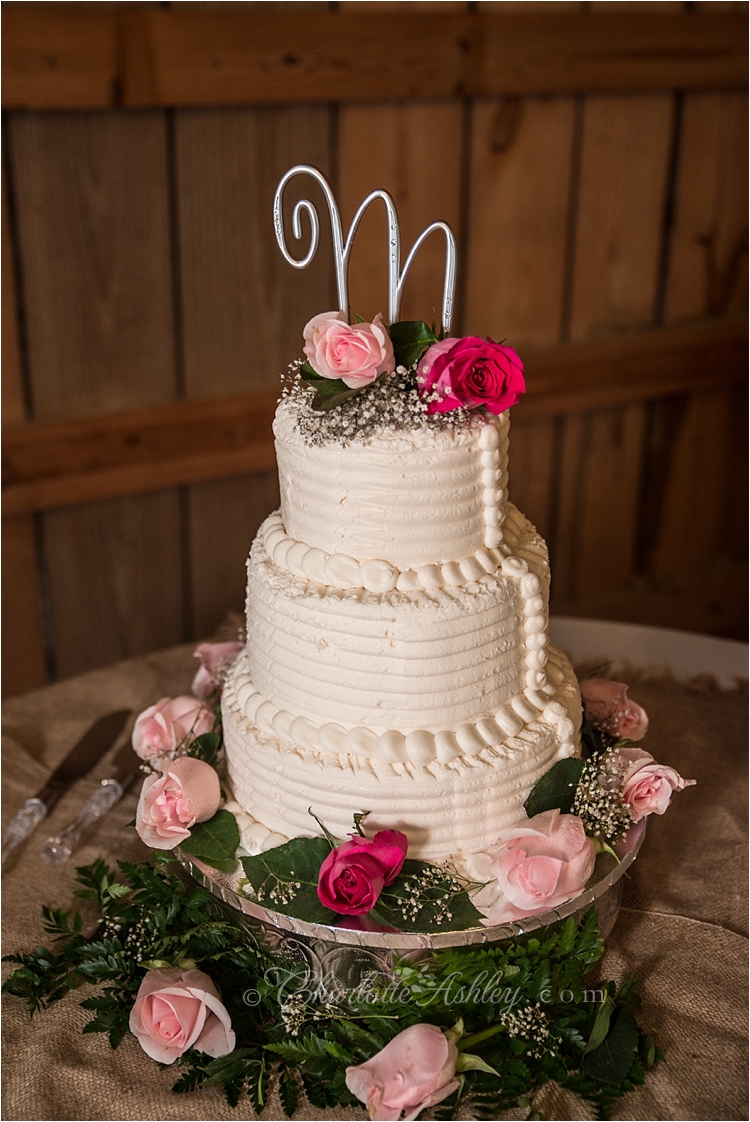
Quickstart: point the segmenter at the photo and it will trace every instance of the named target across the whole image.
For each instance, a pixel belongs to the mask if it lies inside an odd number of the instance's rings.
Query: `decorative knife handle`
[[[108,812],[111,808],[123,795],[123,787],[116,779],[105,779],[87,800],[77,817],[57,835],[48,839],[41,853],[42,859],[48,864],[54,866],[61,864],[70,857],[85,831]]]
[[[47,806],[39,799],[34,797],[27,800],[22,808],[13,819],[2,838],[1,860],[4,861],[8,854],[27,838],[47,814]]]

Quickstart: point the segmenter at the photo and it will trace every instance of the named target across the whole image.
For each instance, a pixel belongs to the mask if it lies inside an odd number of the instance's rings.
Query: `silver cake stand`
[[[341,991],[356,989],[373,972],[391,977],[394,961],[406,958],[413,961],[432,951],[450,948],[498,945],[555,925],[571,916],[578,922],[592,905],[597,908],[601,933],[605,939],[614,927],[621,904],[625,875],[637,856],[645,835],[645,820],[641,820],[618,847],[620,862],[605,854],[598,855],[594,873],[582,895],[553,910],[499,926],[485,926],[456,931],[406,932],[354,930],[350,928],[312,923],[263,907],[238,891],[242,874],[241,867],[233,874],[222,873],[195,859],[179,852],[180,862],[197,882],[210,891],[220,912],[238,926],[254,944],[262,942],[279,960],[303,965],[301,984],[306,986],[323,984]]]

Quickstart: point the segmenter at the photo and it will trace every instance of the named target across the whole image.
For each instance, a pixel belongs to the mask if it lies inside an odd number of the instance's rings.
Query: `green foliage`
[[[527,814],[530,818],[547,810],[560,809],[562,813],[570,814],[577,788],[586,763],[579,758],[566,758],[556,762],[535,784],[526,800],[524,806]]]
[[[200,759],[215,768],[218,763],[221,750],[223,746],[223,738],[220,726],[219,730],[202,734],[193,740],[186,748],[185,755]]]
[[[389,332],[393,345],[396,364],[408,368],[417,363],[426,349],[437,341],[436,333],[422,321],[401,321],[390,325]]]
[[[221,809],[209,820],[191,827],[190,835],[179,847],[187,854],[198,859],[223,872],[230,873],[234,871],[237,865],[236,852],[240,842],[240,834],[235,817],[228,811]]]
[[[331,851],[331,845],[326,838],[297,838],[257,856],[243,857],[241,861],[245,874],[253,889],[256,899],[268,906],[307,921],[330,925],[336,923],[340,917],[322,904],[317,895],[318,876],[321,864]]]
[[[362,390],[349,388],[343,380],[326,378],[318,374],[309,363],[305,361],[299,369],[299,377],[316,392],[311,407],[318,412],[327,412]]]
[[[462,1021],[460,1088],[434,1110],[436,1118],[454,1118],[464,1098],[471,1101],[472,1118],[491,1119],[518,1105],[533,1111],[533,1096],[550,1078],[593,1104],[597,1117],[608,1118],[616,1098],[636,1088],[661,1056],[652,1037],[638,1030],[635,1018],[639,1005],[635,978],[618,989],[612,981],[593,984],[585,978],[604,950],[593,908],[577,926],[572,918],[554,927],[500,946],[445,949],[417,962],[395,962],[392,977],[367,975],[358,989],[330,994],[308,985],[305,963],[275,959],[260,941],[217,916],[211,895],[171,869],[163,853],[146,863],[120,863],[119,876],[100,861],[78,871],[79,893],[99,907],[96,930],[87,936],[80,914],[44,909],[44,927],[59,945],[56,951],[39,948],[27,955],[7,957],[18,966],[3,989],[26,1000],[31,1014],[86,982],[100,988],[81,1003],[92,1016],[84,1032],[105,1034],[114,1048],[128,1030],[129,1013],[149,963],[201,969],[212,978],[230,1015],[237,1042],[232,1054],[215,1059],[193,1049],[180,1058],[174,1090],[183,1093],[217,1085],[233,1106],[245,1097],[257,1115],[266,1105],[272,1080],[276,1080],[283,1109],[291,1117],[299,1102],[300,1089],[320,1111],[356,1103],[345,1084],[346,1067],[367,1061],[407,1026],[427,1021],[447,1031]],[[250,867],[271,882],[273,861]],[[315,877],[326,840],[317,838]]]

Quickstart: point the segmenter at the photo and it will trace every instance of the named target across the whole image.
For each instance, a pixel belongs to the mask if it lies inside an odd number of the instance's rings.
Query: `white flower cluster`
[[[282,396],[292,401],[297,410],[299,430],[308,444],[313,445],[335,442],[344,444],[365,440],[374,433],[384,430],[404,431],[429,427],[452,428],[460,427],[465,421],[468,411],[461,409],[428,415],[427,410],[430,403],[442,395],[420,395],[414,367],[398,366],[393,373],[383,375],[370,385],[326,412],[316,412],[311,406],[315,392],[298,378],[301,361],[292,362],[283,384]]]

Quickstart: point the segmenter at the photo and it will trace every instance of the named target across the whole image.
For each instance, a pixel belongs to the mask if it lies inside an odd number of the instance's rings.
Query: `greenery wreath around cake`
[[[223,676],[242,644],[201,644],[193,695],[161,700],[137,718],[133,739],[146,771],[135,827],[155,848],[151,861],[118,863],[117,873],[100,860],[77,870],[78,896],[94,904],[98,915],[43,908],[44,927],[54,946],[5,958],[17,966],[3,990],[25,999],[32,1015],[85,983],[98,989],[81,1003],[93,1016],[83,1031],[107,1033],[112,1048],[130,1031],[153,1060],[178,1067],[177,1093],[218,1085],[235,1106],[246,1093],[255,1111],[262,1111],[275,1084],[286,1115],[296,1112],[302,1091],[317,1108],[365,1103],[372,1119],[414,1119],[430,1107],[434,1118],[453,1118],[468,1097],[474,1117],[492,1119],[502,1110],[521,1105],[534,1118],[534,1094],[550,1079],[595,1105],[598,1117],[606,1118],[615,1099],[638,1086],[661,1056],[654,1038],[636,1023],[640,1005],[635,977],[620,986],[591,974],[603,953],[596,910],[497,945],[439,949],[418,960],[394,958],[391,975],[373,974],[354,990],[311,985],[305,963],[280,959],[262,939],[254,940],[217,910],[212,895],[176,867],[174,849],[227,873],[241,863],[248,897],[310,922],[391,931],[455,930],[476,925],[484,918],[471,900],[488,888],[449,869],[407,859],[405,835],[389,830],[365,837],[366,814],[355,812],[349,840],[335,839],[324,830],[255,855],[244,854],[239,824],[222,795],[220,698]],[[652,812],[664,813],[672,791],[688,784],[633,743],[645,733],[648,720],[620,683],[592,677],[580,682],[584,701],[583,758],[560,761],[536,784],[526,803],[530,824],[544,820],[533,841],[556,839],[547,823],[574,818],[591,851],[617,852],[629,828]],[[501,881],[510,850],[518,873],[539,864],[514,838],[499,841],[488,865]],[[216,804],[204,802],[209,770]]]

